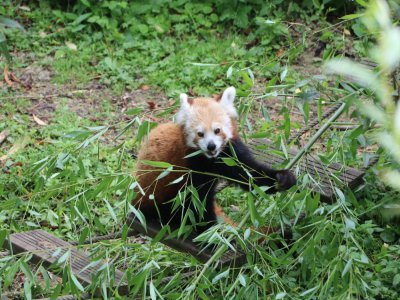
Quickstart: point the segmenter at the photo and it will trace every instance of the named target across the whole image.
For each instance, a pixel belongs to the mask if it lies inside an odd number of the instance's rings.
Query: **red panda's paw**
[[[296,178],[294,174],[289,170],[281,170],[276,173],[276,180],[278,185],[278,189],[281,190],[286,190],[290,188],[296,184]]]

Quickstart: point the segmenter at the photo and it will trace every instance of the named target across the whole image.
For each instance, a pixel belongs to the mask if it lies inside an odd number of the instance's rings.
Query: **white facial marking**
[[[212,131],[205,134],[204,138],[200,139],[199,142],[199,146],[206,156],[210,158],[213,157],[217,157],[221,151],[222,146],[224,141],[223,141],[222,137],[217,135]],[[215,145],[215,149],[211,150],[208,149],[209,144],[213,144]]]
[[[194,142],[198,134],[202,129],[198,127],[194,131],[191,129],[191,125],[189,121],[190,118],[188,118],[185,123],[186,139],[186,143],[188,146],[196,149],[197,147],[197,146]]]
[[[202,126],[193,126],[190,121],[194,119],[191,118],[191,111],[188,114],[188,119],[185,120],[185,126],[187,134],[186,136],[187,140],[186,141],[188,146],[197,149],[201,149],[206,157],[213,158],[218,157],[228,141],[232,138],[232,126],[230,117],[227,115],[222,117],[222,122],[220,123],[213,122],[209,131],[205,131]],[[215,145],[215,149],[210,150],[208,147],[211,143]],[[220,132],[216,133],[215,129],[219,129]],[[194,142],[196,139],[197,143]]]

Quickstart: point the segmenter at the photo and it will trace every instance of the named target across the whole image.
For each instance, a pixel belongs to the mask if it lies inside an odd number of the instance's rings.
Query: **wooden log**
[[[70,250],[69,264],[74,275],[83,286],[89,286],[92,282],[92,278],[99,272],[95,266],[90,266],[91,261],[89,256],[69,243],[43,230],[33,230],[31,231],[11,234],[9,237],[8,243],[10,250],[13,254],[26,252],[32,254],[32,260],[36,263],[43,263],[44,267],[48,267],[56,262],[63,255]],[[128,292],[127,282],[124,277],[124,273],[116,268],[114,275],[114,284],[120,295],[126,295]]]
[[[307,173],[313,178],[321,184],[310,183],[309,187],[315,192],[320,193],[323,199],[328,202],[332,201],[336,198],[335,186],[342,189],[347,188],[354,189],[363,183],[363,177],[365,172],[352,168],[346,167],[337,163],[331,163],[330,165],[326,165],[317,157],[306,153],[306,157],[299,161],[298,166],[303,174]],[[265,139],[250,140],[250,149],[253,155],[265,163],[274,166],[283,166],[288,159],[278,155],[270,141]],[[298,150],[294,149],[288,149],[289,160],[297,155]]]

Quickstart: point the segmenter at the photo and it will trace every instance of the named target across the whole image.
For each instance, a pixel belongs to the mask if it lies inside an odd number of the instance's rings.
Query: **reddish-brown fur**
[[[132,201],[134,205],[143,209],[154,206],[154,201],[149,199],[150,195],[154,194],[154,200],[160,203],[175,196],[185,183],[185,180],[173,185],[168,184],[185,174],[182,172],[186,167],[185,158],[187,151],[187,147],[185,143],[184,135],[182,126],[172,123],[160,124],[156,129],[151,131],[146,141],[144,141],[138,155],[138,162],[136,168],[136,173],[137,181],[145,192],[144,196],[139,193],[137,197]],[[167,162],[174,165],[174,171],[164,178],[157,180],[157,178],[164,170],[141,163],[142,160]]]
[[[154,208],[155,203],[162,204],[171,199],[181,190],[187,182],[187,177],[178,183],[173,185],[169,184],[184,174],[187,166],[184,158],[188,153],[189,149],[186,145],[184,129],[182,125],[171,123],[165,123],[158,126],[152,130],[147,138],[143,143],[138,154],[136,170],[135,175],[138,183],[146,194],[142,195],[138,189],[135,191],[139,194],[133,199],[132,204],[143,211]],[[210,127],[212,122],[221,118],[221,109],[213,104],[220,99],[206,98],[197,98],[192,100],[192,105],[195,105],[198,112],[195,124],[200,123]],[[144,160],[150,161],[167,162],[174,166],[174,170],[164,177],[158,180],[157,177],[165,170],[141,163]],[[222,209],[216,205],[215,213],[227,223],[234,225],[235,223],[225,215]],[[231,117],[233,137],[236,137],[238,133],[236,120]],[[220,135],[226,135],[222,131]]]

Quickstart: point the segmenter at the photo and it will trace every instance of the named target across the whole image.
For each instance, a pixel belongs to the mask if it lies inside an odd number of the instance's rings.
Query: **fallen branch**
[[[9,157],[25,147],[29,142],[30,141],[30,137],[28,136],[23,136],[25,137],[20,138],[11,148],[8,152],[8,153],[0,157],[0,163],[2,163],[8,159]]]
[[[9,134],[9,131],[7,129],[3,130],[0,134],[0,145],[4,142]]]

